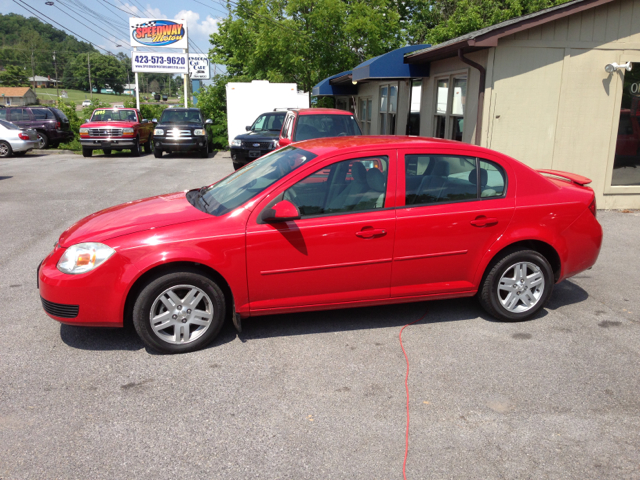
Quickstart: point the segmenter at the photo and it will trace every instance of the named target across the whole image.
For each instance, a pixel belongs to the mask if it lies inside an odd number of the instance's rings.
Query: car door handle
[[[480,227],[484,227],[496,225],[498,223],[498,219],[496,218],[491,217],[487,217],[483,215],[480,215],[470,222],[472,226]]]
[[[379,229],[369,228],[365,227],[365,228],[358,232],[356,232],[356,236],[366,239],[382,236],[386,235],[387,231],[383,229]]]

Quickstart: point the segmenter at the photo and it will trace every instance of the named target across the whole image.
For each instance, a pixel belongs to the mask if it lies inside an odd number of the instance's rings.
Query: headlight
[[[79,131],[80,134],[88,134],[89,129],[87,128],[80,128]]]
[[[132,128],[124,128],[123,131],[123,133],[128,134],[132,134],[134,133],[134,129]]]
[[[164,129],[160,129],[156,128],[155,130],[154,128],[154,135],[156,135],[161,136],[165,134]]]
[[[195,129],[193,132],[194,135],[197,136],[201,136],[206,135],[206,133],[204,129]]]
[[[81,274],[92,270],[104,262],[115,253],[114,249],[103,244],[97,243],[81,243],[69,247],[64,253],[58,262],[57,267],[61,272],[69,274]]]
[[[231,145],[234,146],[242,146],[242,141],[237,139],[235,139],[233,140]]]

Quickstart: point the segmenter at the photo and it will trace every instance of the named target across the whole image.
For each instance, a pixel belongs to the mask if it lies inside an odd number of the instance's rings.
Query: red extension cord
[[[405,452],[403,466],[403,476],[404,480],[406,480],[406,465],[408,453],[409,439],[409,389],[408,385],[409,367],[409,361],[405,350],[402,341],[402,333],[405,328],[422,320],[426,315],[426,311],[420,318],[402,327],[400,331],[399,336],[400,345],[404,354],[407,366],[405,379],[406,397],[406,416],[407,420],[406,425],[405,448]]]

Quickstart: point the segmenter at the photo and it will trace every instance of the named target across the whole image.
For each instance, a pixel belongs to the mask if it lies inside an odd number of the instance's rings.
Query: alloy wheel
[[[498,298],[503,308],[512,313],[523,313],[528,311],[536,306],[543,294],[545,287],[545,282],[544,275],[540,267],[530,262],[519,262],[506,269],[502,275],[498,283]]]

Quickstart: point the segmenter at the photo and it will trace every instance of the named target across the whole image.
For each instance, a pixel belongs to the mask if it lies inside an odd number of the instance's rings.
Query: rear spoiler
[[[582,186],[586,185],[592,182],[592,180],[586,177],[572,173],[554,170],[541,169],[539,170],[535,170],[539,173],[546,175],[550,175],[558,177],[569,180],[573,183]]]

